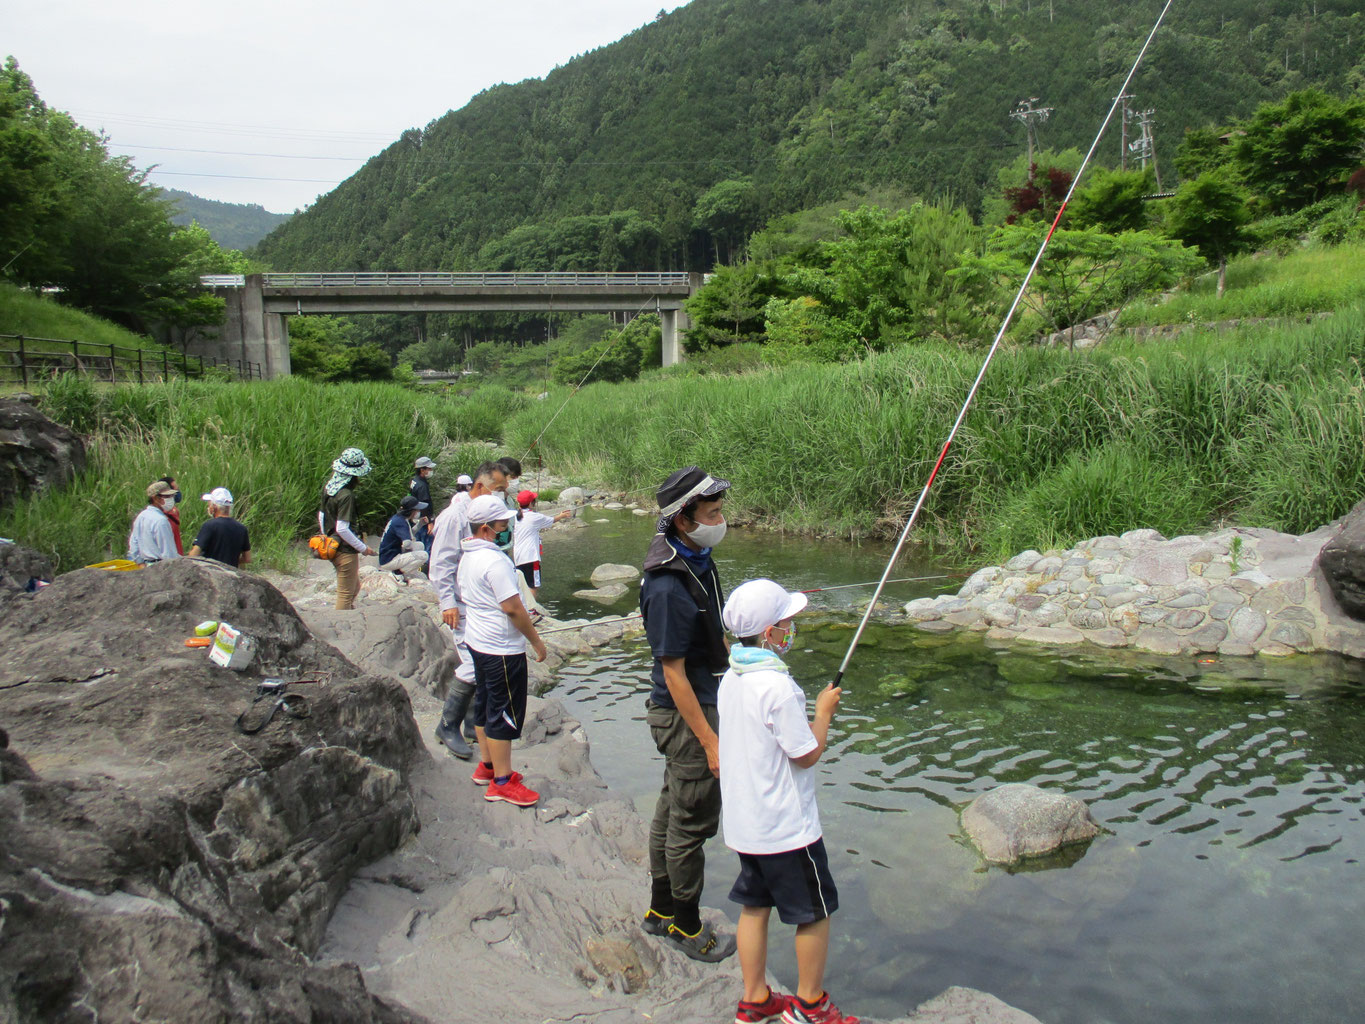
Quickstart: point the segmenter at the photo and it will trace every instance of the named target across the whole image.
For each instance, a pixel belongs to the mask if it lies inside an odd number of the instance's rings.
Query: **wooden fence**
[[[179,378],[186,379],[203,378],[210,367],[222,367],[241,380],[264,379],[261,363],[211,358],[121,346],[110,343],[96,343],[0,334],[0,384],[19,384],[26,387],[60,373],[75,372],[85,373],[100,381],[143,384]]]

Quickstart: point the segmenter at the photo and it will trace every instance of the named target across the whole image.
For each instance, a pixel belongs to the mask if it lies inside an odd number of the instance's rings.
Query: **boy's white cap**
[[[473,482],[472,478],[466,474],[460,474],[457,478],[457,485],[467,485],[472,486]]]
[[[513,513],[500,498],[492,494],[487,494],[473,499],[469,505],[467,516],[469,522],[475,525],[508,520],[512,517]]]
[[[219,505],[233,505],[233,496],[227,488],[223,487],[216,487],[209,493],[202,495],[201,500]]]
[[[747,638],[759,635],[770,626],[796,615],[808,605],[807,595],[787,591],[773,580],[758,579],[743,583],[731,593],[723,609],[722,620],[726,629],[736,637]]]

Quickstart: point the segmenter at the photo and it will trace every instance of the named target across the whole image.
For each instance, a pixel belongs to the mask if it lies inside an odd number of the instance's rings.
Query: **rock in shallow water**
[[[995,788],[973,800],[963,812],[961,821],[965,832],[988,862],[1011,865],[1025,858],[1050,853],[1066,845],[1091,839],[1100,831],[1084,802],[1070,796],[1023,783],[1010,783]]]

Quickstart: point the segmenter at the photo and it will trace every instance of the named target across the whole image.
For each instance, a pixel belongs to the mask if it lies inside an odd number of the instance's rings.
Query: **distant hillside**
[[[237,204],[210,200],[185,192],[173,189],[162,189],[163,196],[176,204],[179,212],[171,218],[175,224],[187,224],[195,220],[207,230],[214,241],[224,248],[244,250],[256,244],[271,231],[291,218],[292,214],[271,213],[258,204]]]
[[[1019,101],[1032,96],[1055,110],[1038,135],[1050,149],[1087,146],[1161,6],[1160,0],[770,0],[694,0],[610,45],[581,56],[542,79],[494,87],[421,129],[411,129],[340,186],[261,242],[257,254],[276,265],[328,269],[705,269],[770,217],[885,185],[924,195],[947,194],[976,211],[998,168],[1024,151],[1024,129],[1008,115]],[[1175,6],[1133,86],[1135,110],[1154,109],[1156,150],[1169,181],[1170,160],[1185,129],[1247,115],[1261,102],[1313,84],[1339,94],[1365,83],[1365,17],[1357,0],[1222,0]],[[1116,163],[1119,139],[1107,140],[1100,158]]]

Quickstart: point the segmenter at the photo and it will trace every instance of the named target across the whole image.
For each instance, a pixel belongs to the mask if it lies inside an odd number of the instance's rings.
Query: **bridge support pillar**
[[[682,362],[682,351],[679,332],[688,326],[685,312],[678,309],[660,309],[662,337],[662,365],[666,367]]]
[[[289,375],[291,371],[287,327],[284,315],[265,312],[262,275],[247,275],[244,287],[219,290],[226,302],[225,321],[220,335],[222,358],[241,361],[244,367],[248,364],[259,364],[264,379]]]

